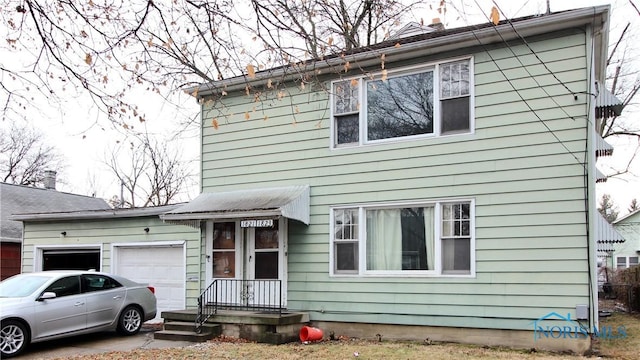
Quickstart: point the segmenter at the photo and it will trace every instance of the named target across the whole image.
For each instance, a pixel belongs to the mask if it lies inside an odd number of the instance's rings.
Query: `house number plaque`
[[[272,227],[273,225],[273,219],[266,219],[260,220],[254,219],[252,220],[242,220],[241,222],[241,226],[242,228],[255,227]]]

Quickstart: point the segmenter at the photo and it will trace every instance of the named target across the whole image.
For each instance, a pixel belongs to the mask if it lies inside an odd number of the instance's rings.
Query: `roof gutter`
[[[11,215],[10,219],[15,221],[32,222],[37,222],[67,220],[98,220],[103,219],[126,218],[152,216],[158,216],[172,210],[176,209],[180,204],[175,205],[145,208],[96,210],[88,211],[65,212],[53,213],[40,213],[18,214]]]
[[[307,74],[313,72],[318,75],[326,72],[331,73],[337,73],[343,70],[343,65],[348,61],[358,67],[366,67],[380,64],[380,55],[385,54],[385,62],[389,63],[415,57],[417,55],[429,55],[462,48],[488,44],[517,39],[521,36],[527,37],[565,29],[588,25],[594,25],[594,34],[603,34],[597,30],[608,24],[610,6],[605,5],[593,7],[584,8],[546,15],[531,19],[489,27],[438,37],[421,40],[396,47],[392,46],[344,56],[336,56],[312,62],[306,62],[264,71],[257,73],[255,79],[249,79],[244,75],[224,80],[213,82],[185,90],[189,93],[196,93],[196,97],[200,98],[217,93],[222,90],[229,91],[245,90],[247,85],[254,86],[273,78],[277,78],[286,81],[299,78],[301,73]],[[606,59],[607,44],[605,39],[595,46],[597,46]],[[604,73],[604,59],[597,66],[598,77]]]

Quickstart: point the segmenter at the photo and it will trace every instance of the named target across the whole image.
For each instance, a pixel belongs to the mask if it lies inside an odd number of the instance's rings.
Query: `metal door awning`
[[[164,222],[175,223],[198,227],[202,220],[241,218],[255,218],[280,216],[299,221],[305,224],[309,224],[310,189],[308,185],[267,188],[247,189],[224,192],[203,193],[191,201],[159,216]]]
[[[613,146],[612,146],[598,134],[597,133],[595,137],[596,149],[596,158],[604,156],[611,156],[613,152]]]
[[[597,233],[596,238],[597,243],[596,245],[598,256],[607,256],[615,250],[614,244],[619,243],[624,243],[625,241],[624,237],[610,224],[607,221],[599,212],[596,217],[597,217],[596,228]]]
[[[600,83],[598,83],[599,92],[596,98],[596,118],[608,118],[616,116],[620,116],[622,111],[624,108],[624,103],[620,100],[612,93],[608,90]]]

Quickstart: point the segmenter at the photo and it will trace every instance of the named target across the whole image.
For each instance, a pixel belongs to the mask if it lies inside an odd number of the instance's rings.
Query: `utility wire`
[[[540,64],[544,66],[548,73],[552,75],[558,83],[562,85],[576,100],[577,98],[577,93],[573,92],[565,83],[561,81],[558,77],[537,54],[519,32],[515,28],[512,22],[507,17],[494,0],[493,3],[522,42],[536,58]],[[529,71],[520,58],[504,38],[498,29],[494,26],[493,28],[498,35],[517,61],[525,71],[536,84],[558,108],[562,110],[567,117],[575,121],[576,119],[565,110],[547,91]],[[476,6],[481,7],[476,0],[474,0]],[[491,21],[488,17],[487,21]],[[588,117],[586,121],[589,121]]]
[[[556,75],[538,55],[532,48],[526,40],[517,30],[510,19],[506,15],[496,2],[497,1],[493,0],[493,3],[500,12],[507,22],[511,27],[515,33],[523,43],[552,76],[569,92],[574,95],[581,93],[588,94],[594,96],[596,95],[587,92],[581,92],[577,93],[573,91],[563,82],[559,79]],[[476,0],[473,1],[479,6]],[[496,28],[496,32],[500,35],[500,34]]]
[[[588,146],[584,148],[585,163],[579,161],[573,152],[572,153],[531,107],[507,77],[484,45],[472,30],[473,34],[493,62],[521,99],[531,111],[545,127],[566,150],[582,167],[584,171],[583,178],[585,182],[585,215],[587,219],[586,226],[587,237],[589,237],[589,220],[588,191],[586,185],[588,181],[588,170],[586,165],[588,160]],[[545,68],[563,87],[576,98],[576,93],[569,89],[567,85],[559,79],[556,75],[538,55],[516,29],[512,22],[494,0],[493,3],[520,39],[531,52]],[[538,82],[534,76],[530,73],[522,63],[511,47],[502,36],[496,27],[494,27],[496,32],[521,65],[536,83],[569,118],[575,120],[575,118],[569,115]],[[589,92],[583,92],[591,96],[587,97],[587,108],[590,109],[593,99],[596,95]],[[589,262],[589,270],[588,275],[590,284],[592,283],[591,262]],[[589,294],[590,305],[593,305],[594,299],[591,290]],[[590,117],[586,116],[587,123],[592,124]],[[480,8],[478,2],[474,0],[475,4]],[[588,137],[589,127],[588,125],[586,129]],[[583,324],[579,322],[581,328],[585,328]],[[586,49],[593,54],[593,49]],[[586,243],[590,247],[591,243]]]
[[[477,41],[503,76],[521,100],[531,112],[546,129],[565,150],[569,154],[574,158],[576,162],[584,168],[586,168],[586,163],[581,162],[577,157],[555,133],[545,122],[535,110],[531,106],[518,90],[510,79],[491,54],[489,50],[477,35],[475,31],[472,28],[471,32]],[[509,45],[499,32],[498,33],[502,40],[511,51],[513,51]],[[527,71],[530,77],[535,80],[534,76]],[[562,107],[556,103],[556,105],[566,113]],[[547,96],[553,100],[553,99],[547,92]],[[474,0],[479,8],[480,7],[476,0]],[[575,119],[567,114],[570,118]],[[517,57],[514,52],[514,55],[517,59]],[[573,94],[575,93],[568,90]],[[525,66],[521,63],[523,67]]]
[[[522,35],[517,30],[511,21],[502,10],[497,3],[493,0],[493,3],[500,12],[515,33],[522,42],[545,68],[556,80],[560,84],[577,100],[577,94],[584,94],[589,95],[595,98],[599,92],[598,84],[596,84],[596,95],[588,91],[578,92],[573,91],[562,81],[556,75],[538,55]],[[576,120],[576,118],[570,115],[562,106],[558,104],[554,97],[549,94],[544,87],[540,85],[536,79],[528,70],[525,65],[521,62],[519,57],[515,53],[497,29],[495,26],[494,28],[496,32],[518,61],[538,86],[550,99],[556,105],[572,120]],[[587,115],[585,118],[589,124],[596,126]],[[476,0],[473,1],[479,6]]]

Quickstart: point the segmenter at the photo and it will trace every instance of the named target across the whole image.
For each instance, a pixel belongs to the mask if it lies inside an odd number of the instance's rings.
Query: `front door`
[[[281,273],[283,250],[282,252],[283,242],[279,232],[279,224],[276,219],[271,227],[260,227],[246,228],[247,250],[246,258],[248,267],[247,279],[251,281],[246,282],[246,300],[249,305],[264,306],[273,306],[280,303],[280,288],[282,276]]]
[[[286,220],[282,218],[266,221],[228,221],[212,222],[207,225],[207,277],[211,283],[216,280],[215,298],[218,303],[223,304],[262,307],[280,305],[284,307],[286,303],[286,258],[286,233],[281,229],[286,229]]]

